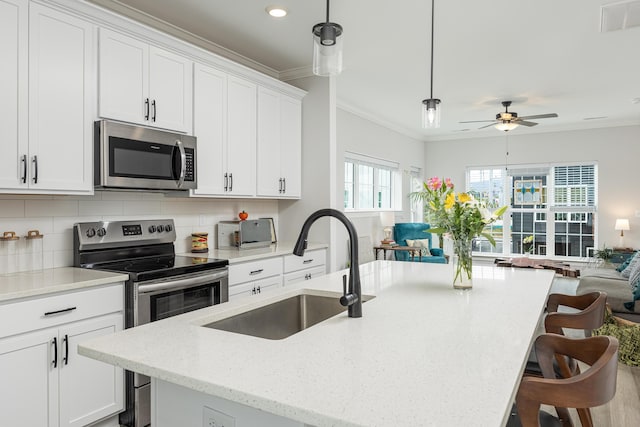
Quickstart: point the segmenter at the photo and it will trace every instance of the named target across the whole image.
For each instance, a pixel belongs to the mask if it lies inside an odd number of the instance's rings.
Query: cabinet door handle
[[[256,287],[254,286],[251,292],[252,295],[255,295],[256,293]]]
[[[283,191],[281,192],[286,193],[286,178],[281,179],[283,180]]]
[[[34,155],[32,161],[32,162],[34,166],[34,173],[33,180],[34,184],[37,184],[38,180],[38,164],[37,155]]]
[[[231,173],[229,173],[229,191],[233,191],[233,174]]]
[[[52,343],[52,344],[54,348],[54,358],[52,362],[53,367],[56,368],[57,368],[58,355],[57,344],[57,337],[54,337]]]
[[[21,180],[23,184],[26,184],[27,176],[27,157],[28,156],[24,155],[21,157],[22,169],[22,175]]]
[[[70,312],[77,309],[77,307],[73,306],[75,307],[71,307],[64,309],[54,311],[46,312],[45,311],[44,316],[48,316]]]
[[[313,259],[306,259],[308,260],[304,260],[303,263],[303,264],[307,264],[313,262]]]
[[[279,193],[282,193],[283,189],[283,182],[282,178],[279,178]]]
[[[68,365],[69,353],[69,342],[68,335],[65,334],[63,341],[64,343],[65,349],[65,353],[63,359],[64,365]]]
[[[150,113],[149,104],[149,98],[146,98],[144,104],[145,102],[145,114],[144,119],[148,121],[149,119],[149,111]]]
[[[257,288],[257,293],[261,293],[261,289],[259,285]]]
[[[157,110],[156,100],[153,100],[151,106],[152,104],[153,110],[152,122],[156,122]]]
[[[256,270],[252,271],[251,270],[250,275],[254,275],[259,274],[263,272],[263,269],[260,269]]]
[[[224,191],[228,191],[228,175],[226,172],[224,175]]]

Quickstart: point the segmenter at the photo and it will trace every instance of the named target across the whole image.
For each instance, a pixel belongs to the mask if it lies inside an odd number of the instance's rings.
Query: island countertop
[[[81,354],[205,393],[315,426],[462,425],[501,426],[506,421],[553,278],[553,271],[500,268],[476,266],[473,272],[474,288],[470,291],[453,290],[451,265],[384,261],[376,261],[361,266],[362,293],[377,296],[363,305],[363,318],[348,318],[346,312],[282,340],[270,340],[207,328],[200,326],[309,290],[340,292],[343,272],[337,272],[285,288],[184,314],[85,342],[78,346]]]

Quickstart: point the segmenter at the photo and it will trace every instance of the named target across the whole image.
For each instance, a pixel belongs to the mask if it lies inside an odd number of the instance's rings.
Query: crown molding
[[[225,58],[260,72],[276,79],[280,79],[280,73],[276,70],[210,41],[153,16],[132,7],[124,4],[117,0],[90,0],[90,2],[117,13],[128,18],[170,35]]]
[[[282,71],[279,74],[279,79],[285,82],[298,79],[310,77],[314,76],[311,66],[305,66]]]
[[[351,113],[371,122],[375,123],[388,129],[406,136],[421,142],[426,142],[425,135],[415,132],[391,122],[374,114],[346,102],[342,100],[338,100],[337,107],[343,110]]]

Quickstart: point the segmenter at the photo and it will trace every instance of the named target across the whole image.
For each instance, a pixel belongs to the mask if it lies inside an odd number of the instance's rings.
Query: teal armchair
[[[442,249],[432,247],[432,234],[424,230],[430,229],[430,225],[425,223],[396,223],[394,227],[394,241],[401,246],[409,246],[406,239],[413,240],[428,240],[428,248],[431,256],[415,256],[413,260],[416,262],[447,263],[447,260]],[[411,257],[408,251],[394,251],[395,259],[399,261],[411,261]]]

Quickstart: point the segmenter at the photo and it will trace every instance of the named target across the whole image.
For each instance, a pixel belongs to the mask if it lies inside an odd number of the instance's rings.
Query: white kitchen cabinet
[[[283,258],[279,256],[252,261],[231,264],[229,267],[229,296],[230,300],[238,296],[251,295],[259,294],[271,288],[282,286]]]
[[[193,89],[192,74],[193,62],[184,57],[150,45],[142,41],[101,27],[99,45],[99,115],[104,118],[112,119],[187,133],[192,133],[192,93]]]
[[[194,74],[194,134],[198,139],[198,156],[197,160],[198,188],[191,193],[195,196],[226,196],[249,197],[255,196],[256,128],[256,96],[257,86],[253,83],[207,66],[196,64]]]
[[[100,288],[6,304],[2,306],[2,320],[13,315],[13,325],[3,325],[0,343],[0,392],[4,398],[0,401],[0,409],[5,425],[19,426],[81,427],[121,411],[124,407],[124,375],[122,369],[77,354],[77,344],[83,340],[120,331],[123,327],[123,284],[118,284]]]
[[[257,154],[257,196],[285,198],[301,198],[301,101],[297,99],[267,88],[260,87],[258,91],[258,131]]]
[[[0,102],[1,130],[0,149],[4,153],[0,162],[0,189],[4,192],[87,194],[93,191],[92,160],[92,108],[94,100],[92,86],[94,82],[94,25],[81,19],[38,4],[11,0],[0,0],[0,24],[1,30],[0,53],[7,64],[3,63],[0,81],[3,96]]]
[[[326,249],[317,249],[304,252],[306,253],[301,257],[294,255],[288,255],[284,256],[284,286],[290,285],[302,281],[311,279],[326,274]]]
[[[0,0],[0,56],[4,60],[0,70],[0,126],[0,148],[2,152],[0,159],[0,188],[20,188],[21,185],[27,188],[27,184],[22,184],[20,180],[22,171],[20,158],[28,153],[28,112],[27,108],[28,80],[28,0]]]

